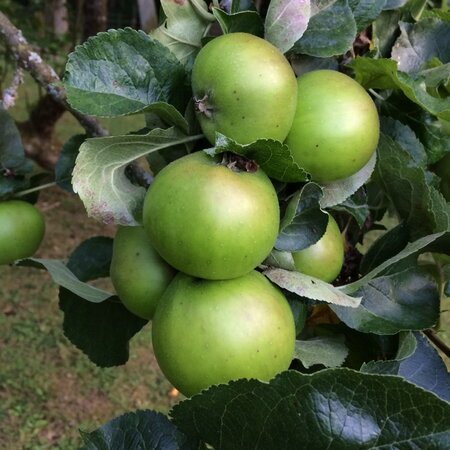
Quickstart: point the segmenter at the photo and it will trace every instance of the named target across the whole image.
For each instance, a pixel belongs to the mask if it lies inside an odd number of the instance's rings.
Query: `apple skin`
[[[379,117],[375,104],[365,90],[352,78],[333,70],[319,70],[306,73],[298,78],[298,103],[292,127],[286,140],[294,160],[311,175],[312,180],[322,183],[326,183],[349,177],[361,169],[369,160],[376,149],[379,138]]]
[[[121,301],[128,310],[139,317],[149,320],[153,318],[157,303],[174,276],[176,271],[162,259],[153,247],[143,227],[119,227],[114,240],[110,274],[111,280]]]
[[[213,158],[201,151],[178,159],[167,166],[156,176],[145,197],[143,213],[143,223],[153,245],[158,252],[170,265],[183,272],[200,278],[220,280],[238,277],[250,272],[266,258],[272,249],[278,235],[279,223],[279,208],[277,194],[270,180],[260,168],[255,172],[237,171],[221,164],[221,157]]]
[[[45,223],[43,215],[39,210],[29,203],[21,200],[0,201],[0,265],[5,264],[10,264],[19,259],[30,257],[36,252],[41,243],[45,233]]]
[[[302,273],[322,280],[328,282],[333,281],[339,274],[342,268],[344,260],[344,242],[338,226],[334,218],[330,214],[326,231],[320,240],[314,244],[302,250],[292,253],[294,264],[297,270]]]
[[[255,378],[268,381],[278,373],[289,368],[293,355],[295,340],[295,324],[289,304],[279,289],[274,286],[259,272],[253,271],[243,277],[222,281],[212,281],[193,278],[181,273],[176,276],[158,304],[152,327],[152,338],[155,355],[161,369],[170,382],[186,396],[191,396],[210,386],[241,378]]]
[[[289,63],[276,47],[263,39],[247,33],[229,33],[216,38],[206,44],[197,55],[192,71],[192,88],[197,107],[197,117],[203,132],[209,141],[214,144],[216,130],[241,144],[245,144],[261,139],[273,139],[283,142],[291,127],[296,107],[296,98],[297,88],[295,75]]]

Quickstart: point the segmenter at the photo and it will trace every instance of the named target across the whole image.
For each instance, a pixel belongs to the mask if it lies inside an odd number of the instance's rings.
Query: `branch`
[[[76,118],[90,136],[104,136],[108,134],[106,130],[101,126],[95,118],[84,115],[75,110],[68,104],[67,99],[66,92],[59,77],[51,66],[50,66],[43,61],[39,54],[34,51],[32,47],[23,36],[22,32],[14,26],[4,14],[0,11],[0,34],[5,40],[7,46],[10,50],[17,61],[17,65],[28,71],[38,84],[42,86],[54,100],[63,105]]]
[[[4,89],[2,97],[4,109],[8,109],[14,105],[17,98],[17,92],[20,85],[23,81],[23,71],[21,67],[16,67],[13,78],[11,84],[8,88]]]
[[[430,330],[425,330],[424,333],[433,343],[437,348],[443,352],[446,356],[450,358],[450,349],[444,341],[439,338],[434,330],[428,329]]]

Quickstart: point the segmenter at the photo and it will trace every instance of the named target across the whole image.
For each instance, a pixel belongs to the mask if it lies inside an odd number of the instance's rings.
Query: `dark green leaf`
[[[415,165],[425,167],[427,164],[427,155],[423,144],[419,141],[411,128],[396,120],[390,117],[381,117],[380,121],[381,127],[381,131],[399,144],[403,149],[407,151],[415,163]]]
[[[427,111],[434,115],[446,120],[450,120],[450,97],[445,99],[436,98],[427,92],[423,77],[419,75],[410,75],[403,72],[397,71],[397,64],[394,60],[388,59],[373,59],[366,57],[353,60],[349,65],[355,72],[356,80],[366,88],[385,89],[399,89],[412,101],[420,106]]]
[[[398,70],[409,73],[417,72],[425,66],[425,64],[433,58],[437,58],[444,63],[450,62],[450,45],[444,45],[442,44],[450,42],[450,23],[434,18],[429,18],[414,24],[404,22],[400,22],[400,26],[401,34],[392,49],[392,57],[398,64]]]
[[[444,362],[425,336],[419,332],[408,332],[400,334],[399,348],[396,356],[394,360],[377,361],[372,361],[362,366],[361,371],[367,373],[398,375],[404,377],[406,380],[434,393],[443,400],[450,401],[450,377]]]
[[[275,140],[262,139],[246,145],[241,145],[219,133],[216,133],[216,147],[204,151],[211,155],[219,154],[225,152],[230,152],[238,154],[252,160],[256,161],[268,176],[276,180],[288,182],[299,181],[306,181],[307,177],[307,173],[295,163],[287,146]]]
[[[292,55],[290,59],[293,68],[295,73],[298,77],[305,73],[315,70],[339,70],[339,63],[335,57],[325,58],[315,57],[307,55]]]
[[[84,44],[77,47],[74,53],[69,54],[64,81],[70,105],[82,113],[105,117],[113,117],[142,111],[149,105],[156,102],[168,102],[183,111],[190,95],[186,70],[171,52],[163,44],[141,31],[136,31],[128,28],[123,30],[112,30],[100,33],[96,36],[88,39]]]
[[[135,316],[125,308],[117,297],[112,297],[100,303],[92,303],[61,287],[59,293],[59,302],[60,308],[64,313],[63,329],[66,336],[70,341],[87,355],[92,362],[102,367],[110,367],[126,363],[129,356],[129,340],[145,325],[146,321]],[[112,238],[96,237],[83,242],[70,256],[67,266],[82,282],[109,276],[109,268],[112,255]]]
[[[74,135],[64,145],[59,156],[55,169],[55,180],[59,187],[73,194],[72,183],[72,172],[75,165],[75,161],[79,151],[79,148],[86,138],[86,135]]]
[[[275,246],[276,250],[288,251],[292,252],[304,249],[317,242],[324,235],[328,222],[328,214],[322,211],[319,203],[322,196],[321,188],[317,184],[310,182],[294,195],[287,206],[284,216],[280,224],[280,231]]]
[[[176,405],[171,412],[174,423],[183,431],[208,443],[218,450],[290,450],[297,449],[320,450],[326,449],[347,450],[416,448],[442,450],[450,447],[450,430],[448,424],[450,413],[450,404],[398,377],[367,374],[341,368],[324,370],[310,375],[304,375],[294,371],[283,372],[268,384],[253,380],[242,380],[211,388],[206,392]]]
[[[390,10],[399,8],[406,4],[409,1],[407,0],[387,0],[383,9],[386,10]]]
[[[264,25],[265,34],[264,38],[278,48],[282,53],[286,53],[302,36],[307,28],[311,11],[309,0],[272,0],[269,5]]]
[[[85,445],[81,450],[120,450],[118,449],[131,450],[195,450],[199,448],[198,443],[193,439],[187,437],[180,432],[163,414],[148,410],[141,410],[124,414],[108,422],[98,429],[92,432],[81,432]]]
[[[443,157],[446,153],[450,153],[450,136],[447,136],[442,127],[441,123],[438,121],[430,121],[422,120],[418,123],[414,123],[416,134],[423,144],[426,150],[428,160],[428,164],[433,164]]]
[[[333,210],[340,211],[344,211],[348,213],[354,217],[359,227],[360,227],[361,229],[370,213],[366,192],[363,188],[361,188],[342,203],[333,207]]]
[[[213,13],[217,20],[224,34],[239,32],[246,32],[261,37],[264,35],[264,25],[260,15],[255,11],[243,11],[232,14],[228,14],[219,8],[213,8]]]
[[[314,365],[322,365],[326,367],[338,367],[343,364],[348,354],[348,349],[345,344],[345,337],[342,335],[334,335],[332,336],[319,336],[306,340],[297,340],[295,348],[294,358],[299,359],[305,368],[309,368]]]
[[[354,294],[363,297],[360,306],[356,308],[348,308],[332,305],[331,308],[346,325],[361,332],[380,334],[394,334],[404,330],[421,330],[434,326],[439,316],[439,294],[435,280],[424,271],[417,267],[411,267],[405,271],[376,278],[367,283]]]
[[[298,53],[321,57],[328,57],[343,54],[351,48],[357,32],[355,19],[347,0],[330,0],[328,1],[316,0],[311,1],[311,15],[308,27],[300,40],[296,42],[293,48],[293,53]]]
[[[429,185],[423,169],[415,166],[413,159],[401,146],[390,138],[382,134],[378,148],[378,158],[377,173],[385,191],[389,196],[401,218],[405,221],[413,239],[444,230],[450,230],[450,205],[436,189]]]
[[[4,108],[0,100],[0,196],[14,192],[28,187],[28,181],[24,179],[24,175],[29,174],[33,167],[31,162],[26,158],[19,131],[17,128],[13,119]]]
[[[357,31],[361,31],[369,25],[378,17],[386,3],[386,0],[349,0],[349,6],[351,7],[357,27]]]
[[[284,294],[288,301],[292,311],[294,319],[295,325],[296,335],[298,335],[303,329],[305,325],[308,315],[308,306],[305,302],[299,301],[298,296],[294,295],[288,291],[283,291]]]
[[[375,48],[380,56],[384,58],[387,58],[391,56],[391,50],[398,35],[398,24],[401,17],[401,11],[394,9],[395,10],[383,11],[373,23],[372,28],[372,40]]]
[[[391,229],[374,242],[362,259],[360,267],[360,273],[365,275],[390,258],[396,255],[405,248],[409,240],[409,234],[405,224],[400,224]]]

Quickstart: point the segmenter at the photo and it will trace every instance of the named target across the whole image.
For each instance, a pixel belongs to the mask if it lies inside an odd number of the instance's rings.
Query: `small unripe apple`
[[[329,282],[333,281],[339,274],[342,268],[344,257],[344,242],[338,226],[334,218],[330,214],[326,231],[319,241],[312,245],[302,250],[292,253],[295,266],[298,271],[307,275]]]

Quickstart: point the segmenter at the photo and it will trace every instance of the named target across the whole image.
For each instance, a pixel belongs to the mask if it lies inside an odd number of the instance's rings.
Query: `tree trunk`
[[[89,37],[106,30],[107,24],[108,0],[85,0],[83,6],[84,18],[83,37],[85,41]]]
[[[60,36],[67,34],[69,30],[68,15],[66,0],[54,0],[53,7],[53,28],[55,35]]]

